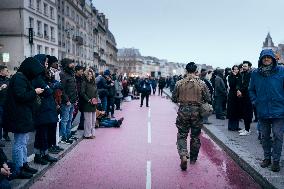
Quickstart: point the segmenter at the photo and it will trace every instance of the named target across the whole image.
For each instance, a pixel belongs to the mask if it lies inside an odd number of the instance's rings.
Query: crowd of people
[[[228,131],[239,131],[241,136],[246,136],[250,134],[250,126],[254,117],[254,121],[258,123],[259,138],[262,142],[265,160],[260,165],[267,168],[272,163],[272,171],[280,171],[279,163],[282,149],[284,116],[284,70],[283,66],[279,66],[272,50],[263,50],[260,56],[257,70],[252,68],[252,64],[248,61],[244,61],[239,65],[235,65],[231,68],[224,69],[218,68],[214,71],[202,69],[198,72],[194,63],[187,70],[189,75],[168,77],[142,77],[128,78],[106,70],[98,73],[91,67],[86,68],[75,64],[73,60],[65,58],[59,62],[56,57],[42,54],[27,58],[23,61],[15,74],[10,77],[6,66],[0,66],[0,137],[10,142],[9,132],[13,133],[14,139],[12,150],[12,162],[8,161],[4,151],[0,148],[0,161],[1,165],[0,180],[0,186],[5,189],[10,187],[8,180],[16,178],[25,179],[33,177],[37,170],[29,166],[27,159],[27,146],[30,132],[35,132],[34,151],[34,163],[44,165],[58,160],[49,154],[57,154],[64,150],[58,145],[56,135],[58,125],[59,127],[61,143],[71,144],[78,139],[75,135],[76,131],[72,131],[74,120],[80,111],[80,121],[77,129],[83,130],[83,139],[96,139],[96,127],[114,127],[119,128],[122,124],[124,118],[115,119],[115,110],[121,111],[121,102],[129,98],[140,99],[140,107],[144,106],[144,102],[146,98],[146,107],[149,107],[149,95],[155,95],[158,86],[158,95],[163,97],[163,90],[168,87],[175,96],[178,88],[183,82],[202,81],[201,85],[205,87],[207,101],[212,104],[216,118],[222,120],[228,119]],[[188,158],[187,150],[183,150],[183,131],[178,136],[179,152],[183,159]],[[197,150],[191,153],[191,161],[196,161],[200,145],[199,140],[193,139],[197,143],[192,144]],[[206,115],[199,124],[211,124]],[[190,96],[181,100],[194,99],[196,95],[200,93],[193,92]],[[196,129],[196,139],[200,132],[199,127],[192,127]],[[241,129],[239,125],[240,120],[244,122],[245,127]],[[182,120],[179,127],[181,131],[184,126]],[[190,109],[197,105],[190,102]],[[202,91],[203,96],[198,97],[199,100],[205,97]],[[184,116],[176,120],[181,120],[189,115]],[[269,137],[272,129],[273,138]],[[195,115],[191,114],[191,121]],[[188,113],[188,108],[183,110]],[[184,85],[185,89],[190,86]],[[5,147],[2,142],[1,147]],[[180,101],[176,98],[175,102]]]
[[[96,135],[95,130],[99,127],[112,127],[119,128],[122,124],[124,118],[116,119],[114,115],[115,110],[121,111],[122,110],[120,105],[125,94],[126,97],[128,91],[123,91],[128,89],[127,79],[124,82],[122,76],[112,73],[108,70],[96,74],[94,68],[86,68],[76,64],[73,60],[67,58],[63,59],[59,63],[56,57],[43,54],[39,54],[32,57],[26,58],[21,64],[17,72],[9,77],[9,72],[6,66],[0,66],[0,121],[1,131],[0,136],[7,141],[11,141],[8,132],[13,133],[12,156],[12,161],[8,161],[7,157],[2,148],[0,148],[0,161],[1,165],[0,180],[0,188],[10,188],[9,180],[16,179],[30,179],[38,170],[29,166],[27,158],[28,158],[27,149],[30,133],[35,131],[34,150],[34,163],[44,165],[58,161],[58,160],[50,154],[57,154],[64,150],[58,143],[56,135],[58,125],[60,136],[59,143],[71,144],[78,139],[75,135],[76,131],[73,122],[80,110],[80,121],[77,129],[83,130],[83,139],[94,139]],[[2,142],[1,147],[6,146]]]

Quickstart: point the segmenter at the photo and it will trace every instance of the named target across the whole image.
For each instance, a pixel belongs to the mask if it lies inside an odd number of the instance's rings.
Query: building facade
[[[10,70],[16,70],[22,61],[26,58],[38,54],[42,53],[51,55],[58,56],[57,33],[57,10],[55,0],[2,0],[0,6],[0,15],[1,19],[0,24],[0,43],[2,47],[0,50],[0,54],[2,53],[8,54],[9,58],[5,63]]]
[[[262,49],[272,49],[275,53],[279,63],[280,63],[284,64],[284,44],[278,44],[278,46],[275,46],[274,44],[271,36],[269,32],[266,37],[264,43],[263,41],[263,45]]]

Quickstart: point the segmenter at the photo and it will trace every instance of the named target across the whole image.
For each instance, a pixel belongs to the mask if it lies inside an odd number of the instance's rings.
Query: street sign
[[[33,28],[29,28],[29,43],[32,44],[33,44]]]

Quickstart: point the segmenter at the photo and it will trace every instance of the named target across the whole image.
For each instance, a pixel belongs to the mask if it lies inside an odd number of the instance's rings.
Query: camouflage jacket
[[[193,103],[194,104],[200,104],[204,102],[210,102],[210,94],[208,89],[205,83],[200,79],[198,77],[191,74],[188,74],[185,78],[177,82],[175,86],[174,90],[172,93],[172,101],[175,103],[185,104],[184,105]]]

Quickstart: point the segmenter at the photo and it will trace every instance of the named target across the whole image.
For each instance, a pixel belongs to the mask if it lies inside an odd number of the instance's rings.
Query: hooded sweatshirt
[[[263,119],[270,118],[284,118],[284,66],[278,66],[273,51],[270,49],[264,49],[260,54],[258,64],[258,68],[252,72],[251,79],[249,87],[249,93],[252,103],[256,106],[258,117]],[[267,71],[263,65],[262,60],[264,56],[270,56],[273,61],[271,68]]]

